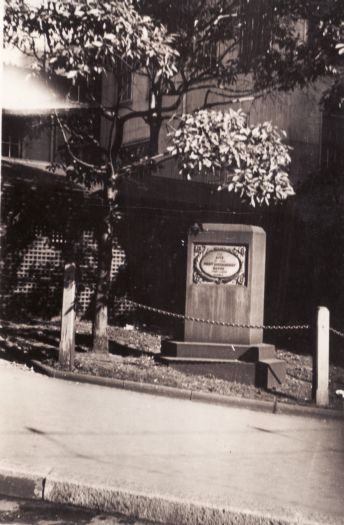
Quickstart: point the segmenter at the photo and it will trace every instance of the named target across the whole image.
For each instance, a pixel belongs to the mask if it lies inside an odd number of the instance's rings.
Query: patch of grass
[[[277,390],[271,392],[251,386],[223,380],[210,375],[199,376],[186,374],[156,362],[154,357],[160,352],[161,336],[132,326],[123,327],[109,326],[110,353],[106,355],[91,353],[91,324],[83,321],[77,324],[76,349],[74,368],[78,373],[181,388],[194,391],[209,392],[238,397],[273,401],[276,397],[280,402],[306,404],[311,404],[312,372],[312,358],[308,355],[301,355],[283,350],[277,350],[277,357],[287,362],[287,374],[285,383]],[[59,329],[58,323],[40,323],[24,324],[4,322],[0,335],[0,357],[24,363],[36,359],[59,369],[58,357]],[[330,365],[330,406],[340,408],[344,403],[334,394],[337,389],[344,389],[344,367]]]

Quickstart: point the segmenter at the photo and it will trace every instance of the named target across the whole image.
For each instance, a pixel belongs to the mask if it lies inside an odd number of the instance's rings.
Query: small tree
[[[125,126],[132,119],[142,118],[150,127],[150,155],[157,153],[161,126],[180,105],[185,93],[201,89],[204,94],[203,106],[208,109],[221,101],[226,104],[248,96],[259,95],[272,88],[289,89],[318,75],[324,70],[318,65],[311,74],[307,69],[311,54],[304,53],[302,76],[294,62],[300,55],[299,39],[292,26],[301,14],[293,0],[273,4],[279,15],[273,18],[267,39],[257,59],[251,63],[243,61],[234,51],[238,46],[243,25],[249,20],[248,3],[196,0],[189,2],[159,0],[155,1],[113,0],[104,2],[75,0],[46,2],[40,6],[31,6],[20,0],[7,0],[5,12],[5,44],[15,46],[32,58],[35,70],[50,82],[65,78],[70,85],[87,87],[85,98],[89,108],[71,118],[55,115],[65,142],[65,168],[68,176],[88,187],[96,184],[102,187],[103,210],[99,228],[99,254],[94,325],[94,351],[107,352],[107,309],[114,231],[113,217],[117,214],[121,180],[133,169],[131,165],[123,166],[120,154]],[[293,193],[286,173],[290,160],[287,149],[276,130],[269,123],[250,128],[243,113],[198,111],[193,115],[181,116],[178,129],[172,132],[172,153],[178,156],[181,174],[190,177],[215,171],[221,172],[222,182],[220,186],[237,192],[252,204],[268,204],[274,200],[284,199]],[[149,95],[148,108],[137,110],[125,106],[122,100],[122,67],[146,76]],[[105,106],[98,103],[90,88],[103,77],[113,73],[116,77],[117,88],[111,103]],[[107,122],[107,140],[101,144],[94,129],[96,120],[100,118]],[[237,81],[248,72],[252,73],[254,82],[247,84]],[[171,9],[181,13],[173,27]],[[80,147],[92,153],[87,157],[80,155]]]
[[[71,0],[67,2],[45,2],[38,6],[30,5],[21,0],[6,2],[5,17],[5,44],[17,47],[33,59],[33,68],[51,83],[62,77],[75,85],[90,85],[111,72],[120,70],[121,63],[135,71],[143,67],[165,81],[177,71],[174,64],[178,52],[172,47],[174,39],[162,25],[154,24],[150,17],[140,15],[129,0],[125,2],[118,0],[106,2]],[[69,120],[55,114],[65,142],[66,154],[66,172],[71,179],[84,183],[87,188],[99,183],[102,187],[103,209],[102,220],[99,226],[98,263],[98,278],[96,290],[96,306],[94,322],[94,349],[102,353],[108,350],[107,326],[108,320],[108,297],[112,257],[113,227],[113,216],[118,206],[119,183],[122,175],[119,157],[125,123],[135,116],[129,113],[121,115],[121,75],[117,75],[117,90],[110,108],[99,105]],[[107,119],[109,130],[107,144],[101,144],[94,131],[94,119],[100,117]],[[89,162],[79,156],[80,146],[92,145],[93,157]],[[91,95],[85,98],[94,107],[95,100]]]

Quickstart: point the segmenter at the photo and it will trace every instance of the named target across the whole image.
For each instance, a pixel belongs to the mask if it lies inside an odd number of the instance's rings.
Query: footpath
[[[113,511],[143,519],[179,525],[212,525],[229,524],[244,525],[344,524],[344,419],[331,417],[331,412],[319,412],[316,417],[267,412],[159,396],[46,377],[24,367],[0,360],[0,493],[11,496],[42,499],[55,503],[66,503],[109,512]]]

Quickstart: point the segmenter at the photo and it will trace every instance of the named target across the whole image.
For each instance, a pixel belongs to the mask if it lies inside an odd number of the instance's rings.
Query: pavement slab
[[[316,418],[269,413],[169,398],[54,379],[0,361],[0,473],[28,474],[43,478],[43,496],[45,500],[131,514],[137,517],[181,525],[234,523],[238,524],[344,524],[344,421],[328,418]]]

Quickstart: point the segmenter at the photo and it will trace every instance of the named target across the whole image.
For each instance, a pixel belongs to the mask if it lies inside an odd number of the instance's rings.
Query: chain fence
[[[329,331],[336,335],[342,338],[344,338],[344,333],[331,327],[330,328],[329,330],[331,330]]]
[[[309,330],[312,326],[308,324],[282,325],[259,325],[240,323],[235,323],[205,319],[200,318],[176,313],[153,307],[137,302],[127,298],[121,298],[120,300],[125,302],[126,305],[139,308],[139,309],[176,319],[196,322],[224,327],[243,328],[253,329],[276,330],[284,330],[289,331],[296,330]],[[344,333],[331,327],[330,328],[330,332],[340,337],[344,338]]]
[[[213,325],[221,326],[225,327],[242,328],[256,329],[277,330],[306,330],[310,328],[310,325],[254,325],[239,323],[234,323],[222,321],[218,321],[199,318],[171,312],[157,308],[148,306],[129,299],[124,299],[126,303],[132,306],[135,306],[143,310],[178,319],[203,323]]]

